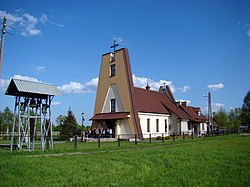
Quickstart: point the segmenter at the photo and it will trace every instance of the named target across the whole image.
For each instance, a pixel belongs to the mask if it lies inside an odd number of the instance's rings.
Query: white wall
[[[200,134],[203,135],[207,134],[207,124],[205,123],[201,123],[199,125],[200,128],[199,129]],[[204,125],[204,129],[202,128],[202,124]]]
[[[127,119],[119,119],[121,120],[117,120],[116,123],[116,137],[117,139],[119,134],[120,136],[120,138],[123,139],[128,139],[133,138],[133,134],[132,136],[131,132]]]
[[[191,130],[188,129],[188,121],[186,120],[182,120],[181,123],[181,130],[180,131],[182,135],[183,131],[185,133],[191,134],[193,131],[193,129]]]
[[[151,134],[151,138],[152,137],[162,136],[162,133],[164,133],[164,136],[169,136],[169,124],[170,118],[169,120],[169,115],[164,114],[146,113],[139,112],[138,115],[139,115],[140,123],[144,139],[145,138],[149,138],[149,134]],[[150,132],[147,131],[147,119],[150,119]],[[157,118],[159,121],[159,132],[156,131],[156,122]],[[167,130],[165,130],[165,120],[168,120],[166,121],[167,125]]]

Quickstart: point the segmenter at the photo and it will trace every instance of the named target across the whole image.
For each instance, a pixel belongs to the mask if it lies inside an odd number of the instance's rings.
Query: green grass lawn
[[[164,143],[139,143],[136,146],[134,143],[122,142],[120,147],[117,146],[117,142],[111,143],[102,143],[100,150],[95,143],[79,143],[77,149],[74,149],[72,143],[64,144],[55,144],[54,151],[45,152],[42,154],[53,153],[66,153],[62,156],[43,156],[40,151],[30,152],[25,151],[19,152],[11,152],[4,150],[0,150],[0,186],[249,186],[250,182],[250,137],[241,137],[237,134],[218,137],[213,137],[172,142],[170,141]],[[69,155],[69,152],[82,152],[86,154]],[[40,154],[38,157],[31,156],[31,154]]]

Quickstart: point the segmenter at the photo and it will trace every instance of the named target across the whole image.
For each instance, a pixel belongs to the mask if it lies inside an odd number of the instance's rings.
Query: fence
[[[64,144],[66,146],[64,147],[77,149],[79,145],[83,146],[89,143],[94,146],[101,148],[104,143],[111,142],[119,147],[127,143],[136,145],[141,144],[161,143],[174,142],[177,140],[185,140],[203,137],[198,134],[190,133],[192,134],[183,132],[182,134],[178,135],[174,133],[170,135],[163,133],[159,134],[159,133],[155,134],[155,133],[148,134],[147,138],[141,139],[138,134],[130,134],[108,135],[104,135],[98,134],[100,135],[82,136],[73,136],[72,138],[65,140],[62,139],[61,134],[56,132],[52,134],[54,145],[60,144],[63,149]],[[2,133],[0,136],[0,148],[9,148],[10,146],[11,134]],[[225,129],[222,131],[215,131],[205,136],[217,136],[235,133],[238,133],[238,129]],[[33,138],[35,138],[36,149],[40,148],[38,145],[41,143],[39,134]],[[18,137],[15,133],[13,143],[14,149],[17,148]],[[22,137],[24,149],[27,140],[30,139],[31,142],[33,137]],[[50,137],[44,137],[48,140]]]

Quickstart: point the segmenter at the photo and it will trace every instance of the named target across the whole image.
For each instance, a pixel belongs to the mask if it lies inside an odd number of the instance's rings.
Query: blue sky
[[[7,105],[13,110],[14,98],[4,95],[9,80],[13,77],[29,79],[53,84],[59,87],[64,96],[54,98],[52,111],[54,119],[61,114],[66,115],[69,107],[71,107],[79,123],[81,123],[81,113],[84,112],[87,120],[85,124],[90,124],[88,119],[92,117],[95,101],[95,97],[100,67],[101,55],[110,51],[110,47],[115,39],[122,49],[124,47],[129,49],[130,58],[135,86],[140,87],[145,87],[148,80],[152,89],[156,89],[165,82],[169,85],[174,93],[176,100],[188,100],[191,106],[199,106],[206,114],[207,106],[207,98],[201,97],[210,91],[212,94],[213,112],[222,107],[228,111],[234,107],[241,107],[245,96],[250,87],[249,71],[250,67],[250,1],[237,0],[195,1],[161,0],[149,1],[145,0],[109,1],[94,0],[90,1],[54,1],[11,0],[0,2],[0,20],[2,24],[3,16],[7,15],[7,32],[5,36],[5,41],[0,92],[0,108],[1,112]]]

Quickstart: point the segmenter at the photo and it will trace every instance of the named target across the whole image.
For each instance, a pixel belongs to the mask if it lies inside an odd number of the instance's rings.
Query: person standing
[[[112,137],[112,129],[109,130],[110,136],[111,139]]]

